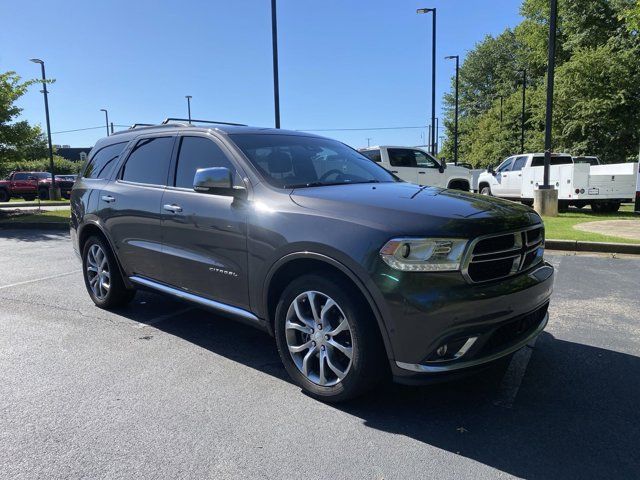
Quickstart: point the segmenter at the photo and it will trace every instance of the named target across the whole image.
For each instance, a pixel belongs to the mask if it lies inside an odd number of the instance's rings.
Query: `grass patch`
[[[594,214],[588,207],[580,210],[572,208],[566,212],[562,212],[556,217],[543,217],[545,228],[545,237],[551,239],[572,240],[602,242],[629,243],[640,244],[640,240],[636,240],[620,237],[616,237],[614,232],[610,235],[605,235],[578,230],[573,228],[576,225],[589,222],[608,220],[619,220],[640,221],[640,215],[634,214],[632,205],[623,205],[618,213]]]
[[[27,201],[20,197],[13,197],[7,202],[0,202],[0,206],[11,206],[12,203],[27,203],[35,205],[38,205],[39,202],[37,198],[32,201]],[[41,202],[47,202],[64,204],[69,203],[70,200],[62,199],[60,200],[41,200]]]
[[[10,214],[5,217],[0,217],[0,222],[5,223],[68,223],[70,218],[70,209],[46,211],[38,213],[14,213]]]

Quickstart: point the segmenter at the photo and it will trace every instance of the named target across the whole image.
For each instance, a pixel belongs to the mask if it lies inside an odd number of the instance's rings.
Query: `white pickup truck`
[[[414,184],[434,186],[469,191],[471,186],[471,180],[470,171],[463,167],[447,165],[445,161],[440,161],[424,150],[418,147],[384,146],[376,146],[359,149],[361,153],[396,175],[403,180]]]
[[[632,201],[635,195],[635,188],[638,171],[638,163],[629,163],[598,165],[591,165],[587,163],[575,163],[569,154],[552,154],[550,164],[549,181],[558,191],[559,207],[565,208],[571,205],[581,208],[586,205],[590,205],[593,211],[608,212],[618,211],[621,202]],[[495,170],[489,170],[479,175],[478,188],[481,194],[498,196],[531,204],[533,202],[534,190],[543,183],[544,165],[544,153],[513,155],[503,161]]]

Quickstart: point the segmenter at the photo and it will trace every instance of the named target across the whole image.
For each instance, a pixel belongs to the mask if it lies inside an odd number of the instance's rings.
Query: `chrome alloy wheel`
[[[93,244],[89,249],[87,253],[86,266],[87,279],[94,296],[99,300],[104,300],[108,294],[111,284],[111,277],[107,257],[104,251],[98,244]]]
[[[286,317],[285,330],[287,346],[294,363],[302,374],[313,383],[323,386],[332,386],[340,382],[347,374],[352,364],[353,346],[352,334],[348,319],[338,304],[331,297],[316,291],[306,291],[295,298],[289,307]]]

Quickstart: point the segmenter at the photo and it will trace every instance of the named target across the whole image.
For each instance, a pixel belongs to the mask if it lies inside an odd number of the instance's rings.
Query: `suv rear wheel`
[[[275,329],[278,351],[288,373],[299,386],[317,399],[334,402],[347,400],[362,394],[386,376],[387,370],[385,354],[378,332],[378,327],[369,309],[353,286],[339,277],[311,275],[298,276],[284,291],[276,308]]]
[[[96,236],[92,236],[85,243],[83,250],[83,274],[87,290],[92,300],[98,307],[108,309],[124,305],[132,300],[136,291],[126,289],[114,256],[104,240]]]

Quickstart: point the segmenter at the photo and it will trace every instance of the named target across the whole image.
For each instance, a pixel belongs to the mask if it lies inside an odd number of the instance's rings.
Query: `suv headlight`
[[[465,248],[468,240],[460,239],[434,238],[396,238],[387,242],[380,251],[380,255],[386,264],[395,269],[403,271],[452,271],[459,270]]]

